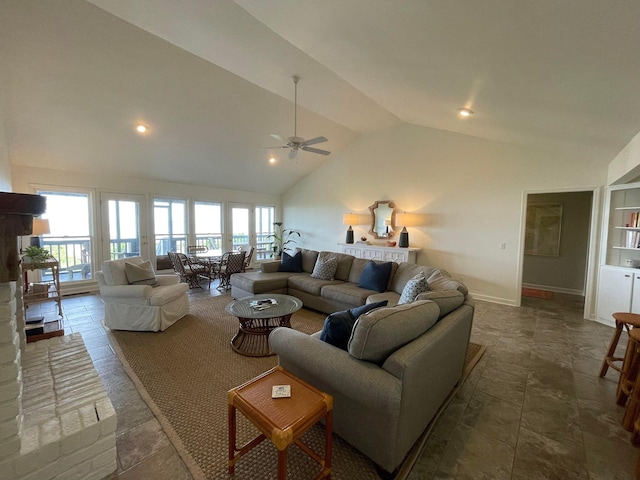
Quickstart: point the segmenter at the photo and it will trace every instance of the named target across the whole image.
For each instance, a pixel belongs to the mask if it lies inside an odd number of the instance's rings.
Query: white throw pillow
[[[129,285],[149,285],[153,286],[157,284],[156,276],[150,261],[146,261],[138,265],[125,262],[125,272]]]
[[[427,281],[425,277],[423,272],[419,272],[419,273],[409,280],[405,286],[398,302],[398,305],[410,303],[414,301],[419,294],[427,291],[428,289]]]

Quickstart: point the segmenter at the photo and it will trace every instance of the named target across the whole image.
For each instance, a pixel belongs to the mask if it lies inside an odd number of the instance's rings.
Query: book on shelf
[[[277,300],[273,298],[268,298],[266,299],[254,300],[250,302],[250,305],[253,309],[258,310],[262,310],[270,308],[276,305],[277,305]]]
[[[626,248],[640,248],[640,232],[636,231],[628,231],[627,234],[626,241],[626,245],[625,243]]]

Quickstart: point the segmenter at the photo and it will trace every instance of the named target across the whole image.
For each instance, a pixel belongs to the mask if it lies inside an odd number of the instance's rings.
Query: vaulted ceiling
[[[115,170],[128,175],[268,193],[282,193],[322,163],[336,160],[351,141],[403,122],[500,141],[599,158],[605,166],[640,130],[640,1],[565,0],[561,2],[438,0],[216,0],[135,0],[0,0],[1,103],[11,158],[14,164],[68,169],[83,168],[98,172]],[[330,158],[302,152],[296,164],[281,150],[266,150],[275,143],[269,134],[293,135],[292,74],[300,75],[298,133],[302,137],[326,136]],[[151,131],[143,138],[132,132],[136,122],[146,123]],[[462,106],[476,112],[464,121],[456,113]],[[272,152],[279,157],[275,166],[265,162]]]

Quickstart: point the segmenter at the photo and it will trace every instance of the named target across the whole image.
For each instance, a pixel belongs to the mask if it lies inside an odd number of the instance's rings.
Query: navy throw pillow
[[[392,262],[387,262],[378,264],[371,260],[367,264],[362,271],[359,282],[359,287],[380,292],[386,291],[392,267]]]
[[[291,256],[285,252],[282,253],[281,262],[280,266],[278,268],[278,272],[286,272],[299,273],[303,272],[302,261],[302,252],[298,251],[295,255]]]
[[[348,350],[348,344],[353,326],[360,315],[376,308],[386,306],[388,302],[385,299],[384,301],[372,303],[350,309],[346,311],[341,311],[333,313],[326,317],[320,336],[321,340],[344,350]]]
[[[376,308],[387,306],[389,300],[384,300],[377,302],[369,303],[361,306],[352,308],[348,310],[350,314],[354,321],[358,319],[360,315],[368,312]]]
[[[350,314],[349,311],[338,311],[340,312],[335,312],[326,317],[320,337],[321,340],[334,346],[342,349],[346,351],[353,326],[355,321]]]

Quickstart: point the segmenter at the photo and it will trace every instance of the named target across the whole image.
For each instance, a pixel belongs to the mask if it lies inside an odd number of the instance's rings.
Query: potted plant
[[[45,263],[51,256],[50,252],[46,249],[41,247],[33,246],[27,246],[24,250],[23,262],[32,264],[36,269],[44,267]]]
[[[295,230],[283,228],[283,222],[274,222],[274,233],[268,236],[269,238],[273,238],[272,247],[273,252],[272,256],[279,258],[281,257],[283,251],[287,249],[287,244],[296,243],[296,241],[293,237],[297,236],[299,239],[301,235],[299,232]]]

